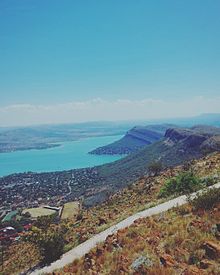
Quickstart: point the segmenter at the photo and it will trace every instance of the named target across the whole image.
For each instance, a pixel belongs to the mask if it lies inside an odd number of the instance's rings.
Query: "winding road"
[[[123,229],[133,224],[133,222],[140,218],[144,218],[147,217],[164,212],[174,207],[182,205],[187,203],[187,196],[183,195],[176,198],[163,203],[156,206],[137,213],[123,220],[115,225],[110,227],[102,232],[96,235],[64,254],[62,256],[60,259],[41,269],[38,269],[29,274],[32,275],[36,275],[53,272],[54,270],[62,268],[67,265],[73,262],[74,260],[83,256],[87,253],[99,243],[104,241],[110,235],[117,232],[118,230]],[[214,188],[220,188],[220,182],[212,186],[208,187],[209,189]],[[202,191],[202,190],[191,194],[192,199],[198,193]]]

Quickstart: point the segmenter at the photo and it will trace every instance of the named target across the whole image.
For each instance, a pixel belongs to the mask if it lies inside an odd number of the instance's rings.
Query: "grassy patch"
[[[69,202],[65,204],[64,205],[63,211],[62,212],[61,219],[70,219],[75,217],[79,212],[79,203],[75,201],[73,202]]]
[[[47,209],[42,207],[37,207],[39,208],[31,208],[23,210],[22,214],[24,214],[28,212],[28,214],[29,212],[32,218],[36,218],[38,217],[51,215],[56,213],[56,211],[51,209]]]

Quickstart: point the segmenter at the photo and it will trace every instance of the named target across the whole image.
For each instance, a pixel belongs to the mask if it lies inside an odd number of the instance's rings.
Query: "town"
[[[70,215],[75,215],[81,206],[81,202],[84,196],[88,196],[93,184],[94,183],[101,179],[99,178],[96,168],[85,168],[87,169],[82,169],[59,172],[45,173],[33,173],[31,172],[19,174],[15,174],[0,178],[0,240],[2,244],[18,241],[23,233],[31,228],[33,222],[39,217],[52,215],[56,216],[57,220],[70,217]]]

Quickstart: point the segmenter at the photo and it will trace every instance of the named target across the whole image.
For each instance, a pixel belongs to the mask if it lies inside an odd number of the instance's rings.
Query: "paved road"
[[[187,197],[184,195],[168,201],[151,208],[145,210],[137,213],[125,219],[117,224],[94,236],[66,253],[58,260],[52,263],[51,265],[35,271],[30,274],[35,275],[52,272],[57,269],[61,268],[68,264],[72,263],[74,260],[83,256],[87,253],[99,243],[104,241],[110,235],[117,232],[120,229],[126,228],[132,224],[136,219],[147,217],[164,212],[174,207],[179,205],[179,206],[187,203]],[[220,182],[208,188],[220,188]],[[196,195],[198,192],[192,194],[192,197]]]

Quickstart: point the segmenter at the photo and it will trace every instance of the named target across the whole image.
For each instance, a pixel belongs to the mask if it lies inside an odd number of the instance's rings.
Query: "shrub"
[[[168,197],[172,195],[176,195],[187,194],[197,190],[201,187],[201,183],[200,179],[195,176],[192,172],[183,172],[177,176],[170,179],[171,180],[166,181],[165,185],[162,187],[159,193],[159,197]]]
[[[220,189],[214,188],[205,191],[199,194],[197,194],[195,198],[189,201],[191,205],[192,205],[195,210],[204,209],[204,210],[208,210],[212,208],[218,204],[219,203],[220,203]]]
[[[160,161],[155,161],[151,162],[148,166],[148,172],[154,176],[156,176],[160,173],[158,172],[161,172],[163,168],[162,162]]]
[[[212,177],[206,177],[202,179],[202,183],[207,187],[215,184],[216,182],[214,178]]]
[[[35,226],[41,229],[42,229],[46,230],[53,222],[54,224],[55,219],[57,215],[57,213],[54,213],[54,214],[46,216],[41,216],[37,218],[37,219],[34,223]]]
[[[64,240],[62,235],[57,232],[54,232],[49,235],[46,235],[38,241],[38,245],[40,249],[41,253],[43,257],[43,263],[48,264],[58,259],[63,254],[64,248]]]

